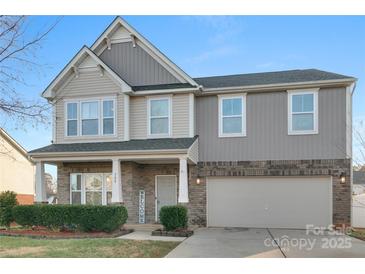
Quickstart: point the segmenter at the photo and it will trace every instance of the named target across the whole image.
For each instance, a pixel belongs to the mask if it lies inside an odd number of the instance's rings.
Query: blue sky
[[[354,121],[365,120],[365,96],[363,91],[365,84],[365,17],[343,16],[182,16],[122,16],[134,27],[180,67],[193,77],[282,70],[312,68],[316,68],[353,76],[359,79],[353,100]],[[41,48],[37,53],[38,62],[46,65],[38,74],[30,71],[24,76],[30,86],[18,88],[29,98],[38,98],[40,93],[84,44],[90,46],[115,17],[112,16],[65,16],[43,43]],[[19,129],[9,120],[3,123],[6,130],[21,144],[28,150],[50,144],[52,133],[51,127],[44,127]],[[55,21],[57,17],[47,16],[32,16],[30,25],[35,31]],[[49,170],[54,174],[54,168]]]

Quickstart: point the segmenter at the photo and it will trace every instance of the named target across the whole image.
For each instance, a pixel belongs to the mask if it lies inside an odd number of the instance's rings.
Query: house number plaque
[[[145,191],[143,190],[139,190],[139,223],[141,224],[145,223]]]

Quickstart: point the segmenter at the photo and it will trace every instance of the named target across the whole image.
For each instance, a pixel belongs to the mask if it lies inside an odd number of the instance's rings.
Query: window
[[[67,136],[77,136],[78,132],[78,110],[77,103],[67,103]]]
[[[295,91],[288,91],[288,134],[294,135],[297,134],[314,134],[318,133],[318,112],[317,108],[318,96],[318,90],[297,90]]]
[[[148,110],[149,122],[148,120],[149,127],[148,131],[150,136],[161,137],[170,136],[170,118],[171,102],[170,98],[160,98],[156,99],[149,99],[148,104]]]
[[[219,96],[219,137],[237,137],[246,135],[246,113],[245,115],[246,109],[246,95],[240,95],[238,96]]]
[[[72,204],[81,204],[82,200],[81,199],[82,186],[81,188],[81,178],[82,180],[81,174],[72,174],[70,178],[71,190],[71,198]]]
[[[83,204],[102,205],[106,205],[111,203],[112,191],[112,175],[108,173],[71,173],[70,176],[70,187],[71,191],[70,196],[70,204]]]
[[[114,134],[114,101],[110,100],[111,101],[103,101],[103,134],[106,135],[110,134]]]
[[[99,131],[98,128],[99,120],[98,102],[96,101],[94,102],[82,102],[81,105],[81,115],[82,131],[82,135],[98,135]]]
[[[110,135],[115,135],[115,99],[96,99],[98,100],[88,101],[66,102],[66,122],[65,135],[69,137],[76,136],[87,136]]]

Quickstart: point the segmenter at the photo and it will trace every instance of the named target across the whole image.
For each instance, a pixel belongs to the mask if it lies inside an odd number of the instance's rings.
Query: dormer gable
[[[58,93],[62,92],[62,88],[68,85],[69,82],[80,77],[80,74],[87,72],[89,73],[92,72],[100,77],[106,76],[112,80],[120,88],[120,92],[124,92],[127,93],[132,91],[131,86],[125,81],[109,67],[96,55],[87,47],[85,46],[80,49],[80,50],[50,84],[45,90],[42,94],[43,97],[52,100]]]

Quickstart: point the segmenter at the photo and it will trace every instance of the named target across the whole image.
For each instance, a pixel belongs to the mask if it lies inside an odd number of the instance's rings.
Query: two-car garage
[[[332,184],[331,177],[207,177],[207,225],[211,227],[245,227],[268,228],[306,228],[306,225],[312,225],[326,227],[332,224]]]

